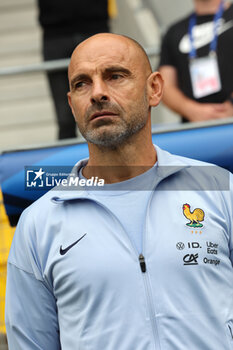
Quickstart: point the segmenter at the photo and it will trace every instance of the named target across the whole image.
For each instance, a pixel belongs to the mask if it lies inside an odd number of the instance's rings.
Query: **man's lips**
[[[118,114],[115,113],[110,111],[107,111],[103,110],[105,111],[100,111],[93,114],[91,116],[90,120],[93,120],[98,118],[110,116],[114,116]]]

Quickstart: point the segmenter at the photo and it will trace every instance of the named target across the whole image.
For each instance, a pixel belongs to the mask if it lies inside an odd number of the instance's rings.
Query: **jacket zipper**
[[[145,248],[146,234],[147,230],[148,214],[148,209],[150,206],[152,199],[153,195],[153,191],[148,201],[143,234],[143,241],[142,252],[139,256],[139,260],[140,266],[142,272],[146,295],[148,307],[151,326],[154,340],[154,345],[155,349],[157,348],[161,349],[158,330],[155,318],[155,308],[153,300],[152,292],[149,279],[145,258],[143,253]]]
[[[142,273],[145,273],[146,271],[146,265],[144,256],[141,254],[139,256],[139,261]]]
[[[139,262],[140,266],[143,276],[143,280],[145,288],[146,293],[146,297],[149,311],[149,316],[151,324],[152,331],[154,340],[154,345],[156,350],[156,345],[157,343],[160,349],[159,339],[156,322],[155,320],[154,311],[153,300],[150,286],[149,281],[148,275],[145,258],[144,258],[143,254],[140,254],[139,257]]]
[[[145,258],[142,252],[138,257],[141,271],[142,271],[143,277],[144,287],[145,285],[146,297],[149,311],[149,315],[154,341],[154,347],[156,350],[156,346],[157,342],[159,345],[159,349],[161,349],[159,342],[158,332],[156,323],[153,310],[154,310],[153,304],[153,300],[151,290],[149,283],[148,275],[147,270]],[[110,211],[107,207],[100,202],[94,199],[94,201],[100,205],[102,207],[118,222],[129,241],[134,252],[138,255],[138,251],[129,237],[127,233],[124,229],[121,223],[115,215],[115,214]],[[152,194],[149,200],[147,208],[148,208],[152,198]],[[143,231],[143,239],[145,239],[145,234]],[[146,217],[147,217],[148,211],[147,209]],[[157,341],[155,340],[158,339]]]

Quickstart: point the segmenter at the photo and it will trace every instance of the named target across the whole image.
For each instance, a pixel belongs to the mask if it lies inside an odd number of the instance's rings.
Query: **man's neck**
[[[127,180],[143,173],[151,168],[157,161],[156,151],[152,143],[151,134],[149,138],[146,129],[145,132],[140,133],[140,135],[134,135],[133,138],[126,143],[114,149],[100,147],[89,143],[89,160],[87,165],[83,170],[83,175],[87,178],[94,176],[105,180],[105,183],[114,183]]]
[[[204,15],[215,14],[217,11],[221,2],[221,0],[195,0],[194,3],[195,7],[195,11],[197,15]],[[227,2],[225,2],[224,6],[226,9],[229,5],[229,3]]]

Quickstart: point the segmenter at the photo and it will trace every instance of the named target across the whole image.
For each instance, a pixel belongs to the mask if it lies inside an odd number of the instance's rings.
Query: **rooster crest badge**
[[[200,228],[204,226],[200,222],[204,221],[205,214],[203,210],[199,208],[194,209],[192,213],[190,210],[190,205],[186,203],[187,204],[183,204],[183,213],[186,218],[191,221],[188,223],[186,223],[187,226],[195,228]]]

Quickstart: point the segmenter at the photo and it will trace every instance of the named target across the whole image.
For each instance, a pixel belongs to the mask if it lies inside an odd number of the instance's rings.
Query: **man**
[[[62,349],[149,350],[155,349],[178,350],[184,349],[225,350],[231,347],[233,326],[232,213],[233,195],[229,188],[229,175],[220,169],[220,176],[216,173],[217,167],[212,166],[205,169],[204,163],[172,155],[154,146],[151,140],[150,108],[157,105],[162,98],[163,82],[159,72],[152,73],[147,56],[138,43],[124,36],[109,34],[99,34],[88,39],[77,47],[72,56],[69,71],[70,91],[68,95],[70,105],[80,130],[88,143],[90,158],[78,163],[75,169],[76,175],[83,180],[97,177],[105,180],[104,188],[72,188],[68,191],[57,188],[43,196],[23,213],[17,228],[9,257],[6,300],[6,324],[10,350]]]
[[[162,44],[160,64],[160,69],[165,81],[165,87],[163,101],[168,107],[182,116],[184,122],[191,121],[193,122],[214,119],[219,119],[233,116],[232,91],[233,93],[233,68],[232,64],[233,56],[232,42],[233,34],[233,5],[227,1],[219,0],[194,0],[195,13],[187,17],[171,26],[163,39]]]

